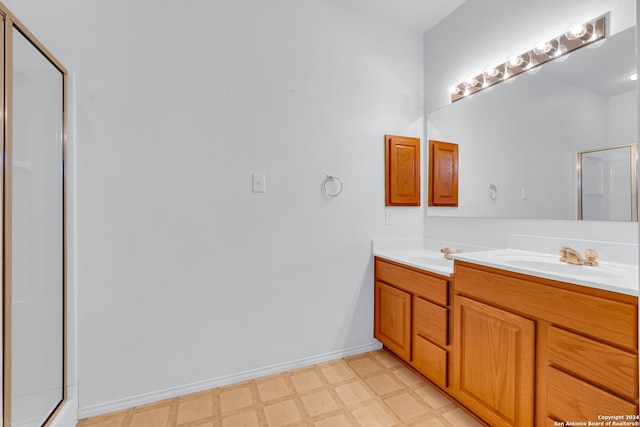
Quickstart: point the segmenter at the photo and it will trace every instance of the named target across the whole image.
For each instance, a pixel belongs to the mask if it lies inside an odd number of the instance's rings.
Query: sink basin
[[[592,267],[585,265],[578,265],[561,262],[559,258],[553,257],[546,255],[499,255],[495,256],[496,260],[511,266],[550,273],[595,278],[607,278],[612,279],[618,277],[620,271],[611,271],[614,270],[622,270],[610,266],[602,267]]]
[[[496,249],[498,250],[479,251],[475,253],[463,253],[453,255],[456,260],[468,262],[558,281],[575,284],[638,296],[638,266],[611,262],[600,261],[600,265],[596,267],[570,264],[561,262],[559,255],[509,249]]]
[[[513,254],[501,254],[493,256],[494,260],[509,266],[540,272],[567,276],[582,277],[589,279],[615,279],[628,274],[633,269],[627,269],[620,265],[608,265],[604,263],[597,267],[586,266],[570,264],[559,261],[559,257],[555,257],[548,255],[543,255],[529,254],[525,255]]]
[[[404,250],[379,252],[374,255],[383,258],[437,274],[448,276],[453,273],[453,260],[445,259],[442,253],[426,249],[416,249],[412,250]]]
[[[504,260],[505,264],[528,269],[533,269],[537,271],[543,271],[553,273],[592,277],[607,278],[615,278],[616,275],[604,271],[598,267],[581,266],[558,262],[557,260],[556,263],[536,260],[522,259]]]

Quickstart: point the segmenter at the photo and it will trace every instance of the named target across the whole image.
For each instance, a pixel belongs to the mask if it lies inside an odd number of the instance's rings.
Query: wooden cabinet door
[[[389,349],[407,361],[409,361],[411,356],[411,294],[377,281],[375,282],[374,319],[374,336],[384,344]]]
[[[415,138],[389,135],[385,135],[386,147],[386,206],[420,206],[420,138]]]
[[[458,144],[429,140],[429,183],[428,206],[458,206]]]
[[[492,426],[532,426],[534,422],[535,350],[535,323],[528,319],[464,297],[456,296],[454,303],[453,392],[458,399]]]

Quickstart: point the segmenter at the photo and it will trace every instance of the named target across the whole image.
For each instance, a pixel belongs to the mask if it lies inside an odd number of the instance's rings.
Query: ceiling
[[[422,34],[428,31],[463,3],[466,0],[321,0],[324,2],[330,4],[383,21],[404,26],[408,29]]]

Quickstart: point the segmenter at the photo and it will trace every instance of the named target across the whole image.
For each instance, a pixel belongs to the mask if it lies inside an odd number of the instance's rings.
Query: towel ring
[[[336,176],[332,175],[327,175],[327,176],[322,185],[323,191],[328,197],[334,198],[340,195],[343,190],[343,184],[341,180]],[[335,193],[331,193],[327,190],[327,186],[326,188],[328,182],[334,182],[332,181],[336,181],[340,184],[339,190]]]
[[[490,184],[489,187],[489,197],[491,201],[495,201],[496,200],[498,196],[498,192],[497,188],[495,184]]]

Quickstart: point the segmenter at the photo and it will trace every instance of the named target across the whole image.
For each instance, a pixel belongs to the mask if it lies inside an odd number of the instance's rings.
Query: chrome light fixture
[[[451,88],[451,101],[454,102],[490,86],[532,69],[544,63],[562,56],[572,51],[605,38],[606,22],[606,15],[587,23],[571,25],[564,34],[552,39],[536,43],[532,49],[524,53],[510,55],[503,64],[485,67],[482,73],[474,77],[470,77]]]

